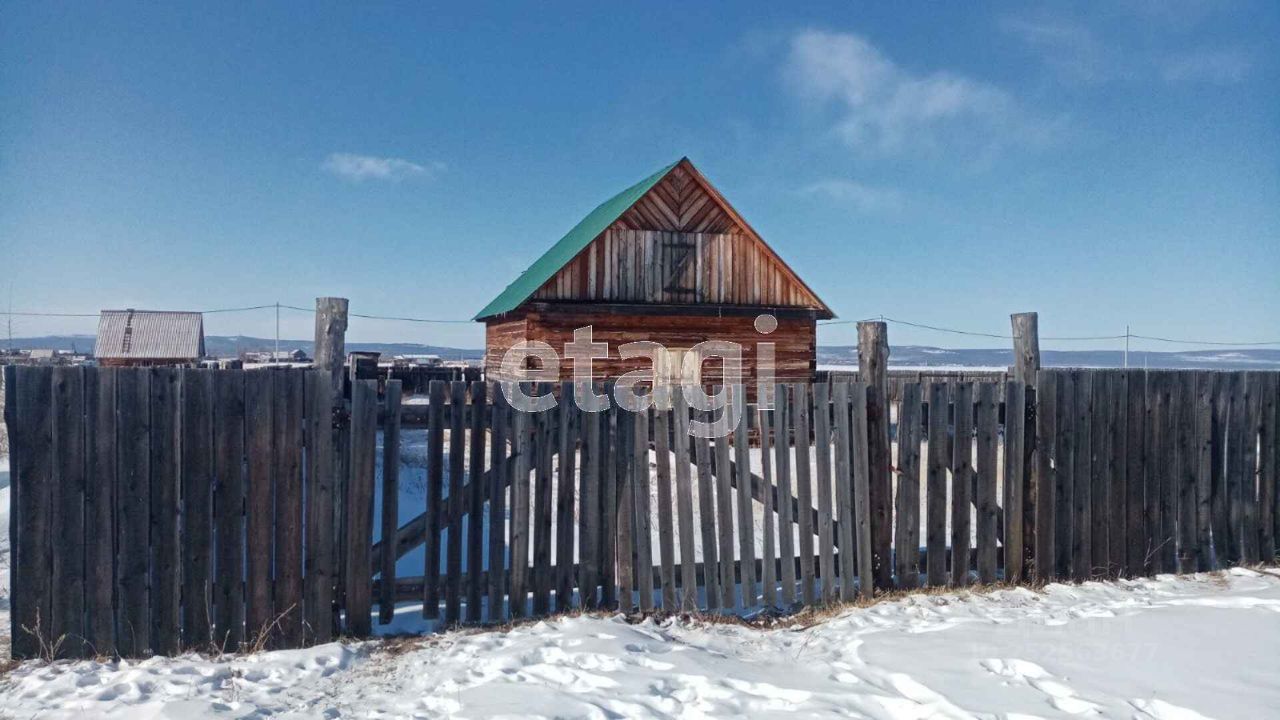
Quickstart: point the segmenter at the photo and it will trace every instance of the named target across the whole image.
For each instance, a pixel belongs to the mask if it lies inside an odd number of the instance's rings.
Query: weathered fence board
[[[486,489],[483,480],[485,464],[486,423],[491,422],[486,416],[487,384],[477,380],[470,383],[468,397],[472,411],[470,421],[468,480],[466,488],[467,506],[467,541],[466,560],[468,572],[466,621],[474,623],[481,621],[484,590],[481,571],[484,567],[484,509],[486,497]]]
[[[968,583],[969,573],[971,525],[971,490],[973,483],[973,445],[974,419],[973,383],[963,382],[953,386],[954,431],[951,462],[951,573],[950,582],[956,586]]]
[[[976,424],[977,466],[976,472],[977,542],[976,567],[980,583],[995,582],[997,570],[997,525],[999,514],[997,491],[999,472],[997,461],[998,421],[995,386],[991,383],[978,383],[976,389],[975,420]]]
[[[399,501],[399,475],[401,434],[400,409],[402,387],[400,381],[388,381],[386,389],[386,403],[387,417],[384,430],[382,469],[380,534],[382,538],[394,538],[398,527]],[[379,575],[381,580],[379,602],[379,623],[384,625],[393,621],[395,612],[394,588],[396,575],[396,554],[392,552],[383,552],[380,557]]]
[[[85,560],[86,640],[94,656],[113,656],[116,652],[114,625],[115,539],[116,439],[115,371],[110,368],[85,368],[85,425],[89,472],[86,477],[85,500],[85,535],[88,539]],[[207,589],[208,564],[205,564],[205,583],[186,596],[194,599],[189,605],[207,610],[207,599],[198,592]],[[205,544],[199,551],[208,559],[207,521],[209,516],[207,506],[203,510],[206,526]],[[192,530],[186,529],[183,548],[189,555],[192,542]],[[184,478],[190,465],[184,452]],[[198,623],[187,619],[194,631],[199,628]],[[208,475],[206,471],[204,489],[208,491]],[[190,420],[184,423],[184,434]],[[209,458],[206,445],[205,462]],[[207,643],[207,622],[204,639]]]
[[[897,468],[899,475],[896,496],[895,572],[899,587],[912,588],[919,586],[920,477],[921,411],[921,385],[909,384],[902,387],[897,436]]]
[[[56,653],[57,657],[85,657],[90,650],[85,643],[84,611],[85,599],[84,570],[85,529],[84,523],[85,465],[84,423],[84,386],[82,369],[78,367],[55,367],[52,378],[52,457],[53,508],[51,532],[56,548],[52,555],[52,582],[54,590],[48,628],[48,641],[63,640]],[[165,530],[176,527],[176,514],[165,513]],[[168,547],[177,550],[175,542]]]
[[[926,578],[929,585],[937,586],[945,584],[947,576],[946,557],[947,470],[950,464],[947,423],[948,385],[941,383],[931,383],[929,387],[928,404],[928,455],[926,497]]]

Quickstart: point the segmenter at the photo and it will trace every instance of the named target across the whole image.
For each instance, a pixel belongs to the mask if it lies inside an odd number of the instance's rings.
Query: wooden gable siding
[[[694,178],[692,174],[682,163],[675,168],[619,218],[617,225],[632,230],[658,230],[697,233],[726,233],[739,228],[730,214]]]
[[[822,308],[821,302],[792,276],[791,272],[761,243],[742,232],[718,233],[693,233],[629,229],[615,224],[587,247],[534,294],[533,299],[548,301],[591,301],[621,303],[759,305],[764,306]]]

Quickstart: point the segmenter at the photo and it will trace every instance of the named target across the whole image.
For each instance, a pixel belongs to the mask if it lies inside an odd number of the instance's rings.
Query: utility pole
[[[1130,326],[1126,324],[1124,360],[1124,366],[1127,370],[1129,366],[1130,333]]]
[[[280,305],[277,300],[275,309],[276,313],[275,322],[275,343],[273,357],[273,362],[279,362],[279,355],[280,349],[279,345],[280,331]]]

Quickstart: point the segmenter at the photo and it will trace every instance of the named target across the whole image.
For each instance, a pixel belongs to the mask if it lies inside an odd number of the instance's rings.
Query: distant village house
[[[116,367],[139,366],[195,366],[205,356],[205,343],[202,315],[196,312],[129,310],[105,310],[101,311],[94,352],[99,365]]]

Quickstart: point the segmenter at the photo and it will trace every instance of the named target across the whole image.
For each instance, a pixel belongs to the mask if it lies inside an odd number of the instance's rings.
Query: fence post
[[[1033,470],[1038,432],[1034,414],[1035,402],[1035,388],[1041,364],[1038,330],[1038,312],[1026,312],[1010,314],[1014,349],[1013,380],[1030,388],[1030,393],[1023,394],[1023,440],[1020,444],[1023,456],[1020,474],[1025,490],[1022,494],[1024,505],[1022,538],[1024,550],[1024,560],[1029,561],[1035,557],[1035,502],[1038,497],[1035,484],[1039,476]],[[1006,401],[1006,415],[1011,411]]]
[[[342,387],[343,367],[345,360],[345,334],[348,324],[348,299],[336,297],[318,297],[316,301],[314,347],[314,366],[329,373],[332,387],[336,395]]]
[[[341,408],[344,394],[345,332],[348,326],[349,299],[337,297],[317,297],[316,302],[314,348],[314,366],[328,376],[330,403],[335,410]],[[332,496],[333,526],[337,551],[333,554],[338,566],[333,578],[339,608],[345,603],[346,554],[340,550],[346,543],[344,510],[347,494],[345,485],[348,478],[348,455],[350,448],[345,417],[340,414],[334,418],[341,421],[332,423],[332,437],[330,447],[332,455],[334,486]],[[335,628],[340,629],[338,612],[335,608],[333,620]]]
[[[876,588],[889,588],[892,584],[892,570],[890,556],[892,521],[890,510],[891,487],[890,482],[889,403],[887,366],[889,354],[886,323],[881,321],[858,323],[859,355],[859,368],[861,377],[867,384],[867,391],[869,446],[869,495],[871,515],[872,561]]]
[[[1041,365],[1038,337],[1038,314],[1035,312],[1013,313],[1011,319],[1014,349],[1014,380],[1021,383],[1032,384]]]

